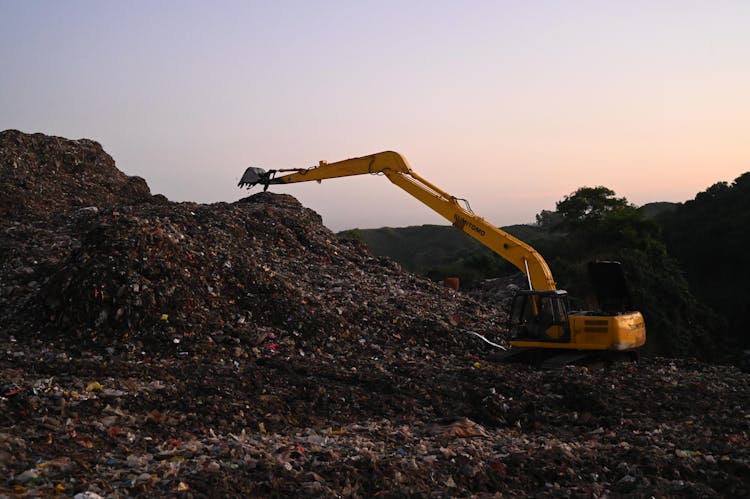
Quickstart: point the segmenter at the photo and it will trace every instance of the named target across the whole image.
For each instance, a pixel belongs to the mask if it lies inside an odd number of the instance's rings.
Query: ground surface
[[[735,368],[660,358],[602,368],[568,367],[551,372],[490,361],[497,349],[477,336],[504,345],[502,311],[402,271],[394,262],[372,257],[361,244],[339,240],[292,197],[262,193],[231,204],[170,203],[162,196],[151,196],[142,180],[125,177],[96,143],[12,132],[0,132],[0,184],[15,201],[0,206],[0,364],[0,496],[258,496],[420,496],[746,497],[750,495],[750,390],[747,376]]]

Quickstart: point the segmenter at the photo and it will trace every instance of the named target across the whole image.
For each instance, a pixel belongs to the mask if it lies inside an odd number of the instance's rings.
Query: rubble
[[[504,346],[504,311],[405,272],[391,260],[372,257],[360,243],[340,240],[323,226],[319,216],[289,196],[262,192],[231,204],[172,203],[118,171],[96,143],[2,131],[0,135],[0,195],[7,199],[0,225],[0,473],[0,495],[89,497],[168,496],[496,496],[746,496],[750,494],[750,392],[747,375],[733,368],[682,360],[652,359],[600,369],[572,367],[550,372],[489,361],[497,349],[476,335]],[[47,175],[40,165],[55,164],[55,175]]]

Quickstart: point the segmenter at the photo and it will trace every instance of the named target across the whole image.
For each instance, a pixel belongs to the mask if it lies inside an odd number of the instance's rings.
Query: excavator
[[[330,163],[321,160],[315,167],[266,170],[250,166],[244,173],[237,186],[251,188],[256,185],[262,185],[265,191],[270,185],[287,184],[367,174],[384,175],[393,183],[451,222],[454,227],[477,240],[520,270],[525,276],[524,289],[518,289],[512,299],[509,314],[510,352],[549,353],[548,358],[556,358],[559,363],[573,362],[592,353],[623,353],[634,354],[635,349],[645,344],[646,336],[644,319],[640,312],[632,311],[624,278],[618,262],[590,262],[589,269],[601,311],[571,311],[567,291],[557,289],[552,273],[542,256],[531,246],[474,214],[467,202],[449,194],[416,173],[402,155],[391,150],[369,155]]]

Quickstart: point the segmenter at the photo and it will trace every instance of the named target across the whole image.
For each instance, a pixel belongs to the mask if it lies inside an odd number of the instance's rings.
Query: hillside
[[[473,334],[504,344],[503,313],[408,272],[389,259],[371,255],[362,243],[338,238],[321,224],[320,217],[290,196],[262,192],[233,203],[175,203],[151,194],[143,181],[122,175],[98,144],[10,131],[0,133],[0,196],[15,195],[0,223],[0,495],[104,497],[295,497],[386,496],[393,497],[544,496],[749,496],[750,383],[736,368],[660,358],[603,369],[573,367],[548,372],[490,361],[497,349]],[[46,175],[40,166],[59,159],[55,175]],[[48,198],[51,210],[40,209]]]
[[[341,232],[337,235],[344,238],[362,241],[373,254],[395,260],[407,270],[439,281],[448,276],[460,275],[463,282],[469,284],[485,278],[502,276],[517,271],[513,267],[476,240],[448,225],[424,225],[399,228],[354,229]],[[502,228],[511,234],[532,243],[549,238],[546,230],[536,226],[519,224]]]

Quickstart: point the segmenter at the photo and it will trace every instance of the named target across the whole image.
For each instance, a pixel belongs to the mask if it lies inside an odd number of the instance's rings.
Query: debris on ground
[[[360,243],[341,240],[323,226],[320,217],[290,196],[262,192],[233,203],[174,203],[151,193],[143,180],[124,175],[97,143],[5,131],[0,138],[0,400],[0,495],[36,497],[219,496],[576,496],[741,497],[750,495],[750,391],[748,375],[729,367],[659,357],[602,368],[569,367],[548,371],[490,361],[497,349],[476,335],[506,346],[504,310],[403,271],[394,261],[372,257]]]

